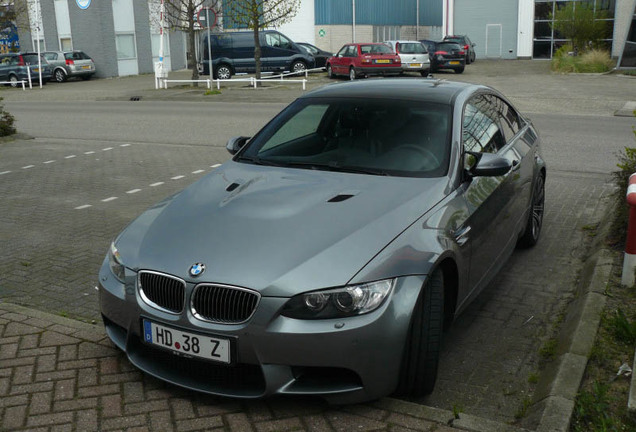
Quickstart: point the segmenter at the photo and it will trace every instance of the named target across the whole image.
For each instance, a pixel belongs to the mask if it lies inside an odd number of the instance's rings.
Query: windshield
[[[407,100],[335,98],[331,99],[309,98],[296,101],[263,129],[235,159],[240,162],[289,167],[303,169],[315,169],[368,174],[419,177],[439,177],[447,173],[450,144],[450,107],[446,105]]]

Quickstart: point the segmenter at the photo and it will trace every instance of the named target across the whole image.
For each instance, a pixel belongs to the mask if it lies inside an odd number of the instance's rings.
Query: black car
[[[466,58],[466,64],[469,64],[475,61],[476,57],[474,48],[476,45],[465,35],[450,35],[444,37],[443,41],[455,42],[460,45],[464,49]]]
[[[450,69],[457,73],[463,73],[466,63],[465,53],[462,47],[456,43],[442,41],[438,42],[429,40],[421,40],[429,52],[430,66],[431,73],[443,69]]]
[[[333,53],[328,52],[321,49],[311,44],[303,42],[296,42],[296,44],[313,56],[315,60],[315,68],[321,68],[326,69],[326,62],[328,58],[333,56]]]

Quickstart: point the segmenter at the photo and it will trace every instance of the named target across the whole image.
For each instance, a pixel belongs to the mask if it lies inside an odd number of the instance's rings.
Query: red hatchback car
[[[380,43],[355,43],[344,45],[335,56],[328,58],[326,66],[329,79],[339,75],[349,76],[350,80],[371,75],[399,75],[401,72],[401,61],[399,56],[387,45]]]

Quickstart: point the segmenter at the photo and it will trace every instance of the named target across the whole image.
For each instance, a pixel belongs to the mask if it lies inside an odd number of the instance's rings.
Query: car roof
[[[300,98],[378,98],[397,99],[418,100],[443,104],[451,105],[458,94],[465,92],[471,92],[481,89],[487,89],[487,87],[474,84],[434,79],[412,79],[387,78],[374,80],[356,81],[328,85],[312,91]]]

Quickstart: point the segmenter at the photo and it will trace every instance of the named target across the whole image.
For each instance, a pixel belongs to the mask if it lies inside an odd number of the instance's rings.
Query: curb
[[[612,252],[606,249],[602,249],[587,259],[583,267],[593,268],[591,276],[583,275],[583,279],[578,297],[570,305],[563,325],[558,337],[561,354],[542,374],[535,395],[536,402],[532,410],[540,415],[539,424],[536,430],[540,432],[568,432],[576,399],[592,348],[594,344],[606,298],[603,292],[610,278],[613,262]]]

